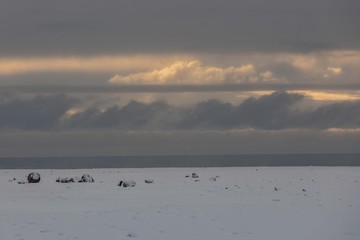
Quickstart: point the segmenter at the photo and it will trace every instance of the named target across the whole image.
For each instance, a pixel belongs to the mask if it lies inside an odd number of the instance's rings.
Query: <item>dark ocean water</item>
[[[152,156],[119,156],[63,157],[32,157],[10,158],[4,157],[0,159],[0,169],[67,169],[90,168],[147,168],[170,167],[231,167],[236,166],[240,167],[255,166],[360,166],[360,153],[355,154],[264,154],[242,155],[202,155]]]

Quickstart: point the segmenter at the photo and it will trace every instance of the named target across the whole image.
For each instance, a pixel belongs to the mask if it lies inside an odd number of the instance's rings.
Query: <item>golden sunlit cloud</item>
[[[343,68],[337,67],[328,67],[327,70],[328,71],[332,73],[332,74],[339,75],[341,74],[343,70],[341,69]]]
[[[204,66],[199,60],[193,60],[189,61],[177,61],[166,67],[145,72],[141,72],[125,75],[117,75],[109,80],[109,84],[211,84],[234,83],[257,83],[261,82],[278,83],[282,81],[278,80],[271,71],[259,72],[253,64],[248,64],[236,67],[232,66],[228,67]]]
[[[174,61],[180,59],[187,59],[183,56],[151,55],[131,55],[129,56],[123,55],[121,56],[104,56],[82,57],[49,57],[27,58],[0,58],[0,75],[6,75],[21,74],[35,72],[88,72],[92,73],[97,72],[103,72],[116,73],[120,71],[136,70],[141,69],[151,69],[165,66]]]
[[[288,91],[291,93],[298,93],[303,95],[308,98],[319,101],[355,101],[360,100],[360,93],[356,92],[355,93],[339,92],[331,92],[311,91]]]

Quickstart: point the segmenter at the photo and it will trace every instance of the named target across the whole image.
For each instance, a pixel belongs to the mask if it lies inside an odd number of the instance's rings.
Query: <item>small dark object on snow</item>
[[[121,186],[125,188],[128,187],[135,187],[136,183],[135,181],[131,180],[127,181],[120,181],[118,185],[119,186]]]
[[[191,176],[187,175],[186,174],[185,178],[189,178]]]
[[[137,234],[135,233],[128,233],[126,236],[130,238],[137,238]]]
[[[215,177],[211,177],[210,179],[209,177],[209,181],[214,181],[212,182],[216,181],[216,178]]]
[[[304,192],[306,192],[306,190],[304,189],[301,190]]]
[[[148,179],[146,179],[145,182],[146,183],[150,184],[154,182],[154,180]]]
[[[88,174],[84,174],[81,178],[81,182],[86,182],[93,183],[94,181],[94,179]]]
[[[275,187],[274,190],[277,191],[278,191],[278,188]]]
[[[198,178],[199,177],[197,173],[193,172],[195,173],[192,173],[192,178]]]
[[[200,180],[196,179],[195,182],[200,182]]]
[[[18,184],[25,184],[25,181],[19,181]]]
[[[40,174],[35,172],[33,172],[29,174],[27,178],[28,182],[31,183],[36,183],[40,182]]]
[[[17,179],[14,177],[13,180],[14,181]]]

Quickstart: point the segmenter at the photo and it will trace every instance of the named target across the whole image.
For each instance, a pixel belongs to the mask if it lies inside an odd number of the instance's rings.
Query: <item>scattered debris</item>
[[[35,172],[33,172],[29,174],[27,178],[27,179],[29,183],[39,183],[41,178],[40,179],[40,174]]]

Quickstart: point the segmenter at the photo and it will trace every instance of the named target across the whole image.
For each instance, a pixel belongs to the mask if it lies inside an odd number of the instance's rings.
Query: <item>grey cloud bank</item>
[[[0,6],[0,24],[1,40],[0,51],[3,56],[44,55],[76,55],[134,52],[218,52],[279,51],[302,52],[339,49],[360,49],[360,34],[358,30],[360,2],[355,0],[322,0],[290,1],[283,0],[269,1],[264,0],[252,1],[235,1],[231,0],[221,1],[167,1],[163,0],[147,1],[113,1],[77,0],[70,3],[62,1],[56,3],[42,0],[33,2],[1,1]]]
[[[330,103],[308,108],[302,106],[305,101],[304,95],[284,92],[275,92],[269,95],[264,95],[258,98],[251,97],[239,104],[235,105],[217,100],[204,101],[188,107],[171,106],[163,100],[150,103],[144,103],[136,101],[131,101],[123,107],[115,105],[104,109],[100,109],[94,106],[79,110],[76,105],[81,101],[73,97],[68,97],[64,95],[41,95],[28,99],[21,99],[14,97],[2,100],[0,104],[0,129],[38,130],[54,130],[61,131],[81,129],[154,130],[216,130],[245,129],[250,128],[268,130],[291,129],[328,129],[332,128],[349,129],[355,129],[360,127],[360,101],[349,101]]]

